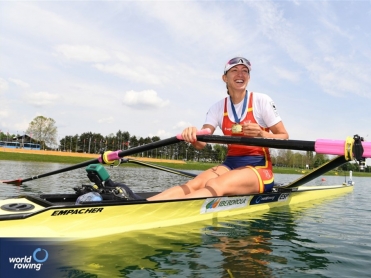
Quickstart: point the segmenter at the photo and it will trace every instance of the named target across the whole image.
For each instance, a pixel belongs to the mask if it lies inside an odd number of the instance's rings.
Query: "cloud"
[[[218,6],[191,1],[185,1],[165,2],[159,1],[149,2],[145,2],[138,4],[140,9],[147,17],[154,18],[159,22],[162,22],[165,27],[171,34],[175,38],[190,45],[198,44],[198,47],[206,48],[210,51],[215,51],[219,49],[228,50],[240,39],[239,25],[228,24],[228,20],[229,14],[226,14],[225,11]],[[244,13],[234,8],[234,16]],[[219,41],[223,43],[214,43]]]
[[[133,51],[116,51],[109,48],[105,50],[98,47],[83,45],[67,45],[60,45],[55,48],[57,52],[69,60],[77,61],[78,62],[91,63],[93,68],[103,72],[128,79],[134,82],[140,82],[157,85],[166,83],[168,80],[164,71],[171,72],[171,70],[160,61],[158,59],[143,55],[134,54]],[[160,72],[162,74],[155,74]],[[133,57],[137,57],[134,60]]]
[[[9,78],[8,80],[18,86],[24,88],[29,88],[30,86],[29,84],[21,80],[12,78]]]
[[[26,133],[27,128],[29,127],[30,121],[23,120],[23,121],[18,123],[14,126],[12,128],[14,129],[15,128],[19,134],[23,134]]]
[[[25,95],[24,97],[25,101],[35,106],[46,106],[54,104],[59,97],[57,95],[46,92],[38,92],[36,93],[30,93]]]
[[[272,68],[276,71],[275,72],[279,78],[287,80],[291,82],[298,82],[300,79],[300,73],[292,71],[282,67],[275,66]]]
[[[9,116],[9,112],[6,110],[1,109],[0,112],[0,118],[7,118]]]
[[[149,84],[153,84],[156,85],[164,83],[168,79],[159,75],[153,74],[153,70],[151,70],[143,64],[143,65],[117,63],[114,64],[97,64],[93,66],[99,70],[107,73],[111,73],[118,76],[124,77],[132,81],[137,82],[141,82]]]
[[[163,100],[156,94],[158,93],[153,90],[145,90],[140,92],[136,92],[131,90],[131,91],[126,92],[124,96],[122,101],[124,105],[132,108],[140,110],[155,109],[162,108],[168,105],[169,105],[170,101],[168,100]]]
[[[76,42],[81,41],[86,41],[92,38],[96,38],[92,34],[94,31],[91,25],[84,22],[84,16],[77,14],[75,10],[76,6],[72,6],[63,5],[58,7],[56,6],[45,6],[44,3],[32,3],[32,1],[24,1],[22,2],[15,2],[2,5],[4,13],[2,13],[2,19],[5,22],[11,22],[11,26],[8,27],[13,31],[15,35],[22,35],[22,39],[25,39],[26,42],[36,41],[48,44],[52,42],[61,41],[65,42],[70,41]],[[64,16],[67,12],[69,16]]]
[[[184,121],[179,121],[181,122],[177,122],[176,125],[173,126],[173,129],[181,131],[185,128],[191,126],[192,126],[192,124],[188,122]]]
[[[0,93],[4,92],[9,88],[8,83],[7,81],[1,78],[0,79]]]
[[[162,129],[158,130],[156,133],[156,135],[154,135],[150,134],[149,137],[157,136],[161,138],[167,138],[175,135],[173,134],[172,134],[169,132]]]
[[[114,118],[112,117],[108,117],[106,118],[102,118],[98,120],[98,123],[109,124],[113,123],[114,122]]]
[[[369,65],[370,61],[369,53],[369,48],[362,47],[364,43],[362,40],[358,41],[349,32],[348,25],[346,29],[342,26],[343,20],[338,18],[337,14],[334,10],[334,6],[330,5],[326,2],[308,2],[306,8],[309,14],[312,14],[310,28],[305,25],[296,24],[292,18],[285,17],[285,11],[280,4],[270,1],[259,2],[251,1],[245,1],[248,5],[256,10],[259,20],[258,26],[267,38],[277,46],[276,54],[282,52],[294,62],[294,66],[300,68],[310,78],[312,82],[320,86],[322,90],[330,95],[337,97],[342,97],[350,93],[359,95],[370,98],[369,88],[371,85],[371,80],[363,73],[367,72],[371,73]],[[280,71],[282,79],[294,77],[286,74],[290,71]],[[289,63],[286,58],[285,64],[293,68],[293,63]],[[276,64],[280,61],[276,59],[272,64]]]
[[[104,50],[97,47],[93,47],[88,45],[72,45],[62,44],[64,45],[59,45],[55,47],[56,51],[61,54],[68,59],[71,60],[79,61],[84,62],[93,62],[95,63],[107,61],[111,58],[107,51]]]

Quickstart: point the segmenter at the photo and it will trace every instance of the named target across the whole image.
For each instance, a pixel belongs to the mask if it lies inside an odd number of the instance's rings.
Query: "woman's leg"
[[[228,171],[221,175],[215,178],[210,179],[206,182],[205,187],[203,187],[198,190],[184,196],[182,197],[185,198],[212,197],[217,196],[240,195],[259,193],[259,179],[255,171],[250,168],[239,168],[234,170]]]
[[[225,166],[220,165],[209,169],[201,173],[193,179],[182,185],[172,187],[158,194],[147,199],[148,201],[161,200],[176,199],[187,198],[186,196],[195,192],[205,187],[205,184],[211,179],[213,179],[222,175],[229,171]]]

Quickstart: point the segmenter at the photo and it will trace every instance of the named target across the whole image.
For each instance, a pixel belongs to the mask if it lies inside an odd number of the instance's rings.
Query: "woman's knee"
[[[225,194],[226,193],[222,186],[218,181],[218,179],[211,179],[207,181],[205,185],[205,188],[207,188],[211,191],[212,190],[216,195],[217,196],[221,196]]]
[[[182,185],[181,186],[183,189],[184,191],[184,188],[188,188],[189,191],[192,192],[196,191],[204,187],[205,185],[205,184],[202,180],[198,179],[193,179]]]

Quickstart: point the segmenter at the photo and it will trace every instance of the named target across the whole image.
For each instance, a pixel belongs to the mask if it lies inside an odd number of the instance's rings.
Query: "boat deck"
[[[11,237],[28,237],[63,238],[67,239],[95,237],[131,231],[156,228],[237,215],[247,213],[251,214],[276,207],[299,204],[305,202],[316,201],[321,198],[338,196],[353,191],[353,185],[303,186],[290,190],[286,189],[282,192],[275,192],[237,196],[187,199],[162,200],[148,202],[141,200],[128,201],[116,196],[103,196],[103,201],[87,202],[76,205],[77,194],[44,194],[37,196],[25,195],[0,201],[0,232],[2,236]],[[136,193],[145,199],[158,193],[156,192]]]

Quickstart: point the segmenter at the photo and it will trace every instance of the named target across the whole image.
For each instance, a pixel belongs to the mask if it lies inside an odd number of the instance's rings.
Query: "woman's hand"
[[[266,131],[261,128],[257,123],[253,123],[247,122],[242,123],[242,131],[244,135],[244,136],[253,137],[269,138],[278,139],[287,139],[290,137],[289,136],[281,120],[280,122],[273,126],[269,127],[270,131]]]
[[[244,136],[253,137],[264,137],[264,132],[257,123],[249,123],[246,122],[242,123],[242,131],[244,135]]]
[[[185,142],[191,143],[196,149],[200,150],[206,146],[206,144],[205,142],[197,141],[197,133],[198,129],[195,127],[191,126],[184,129],[181,134],[182,138]],[[215,130],[216,129],[212,126],[207,124],[204,124],[201,130],[208,129],[207,135],[208,134],[213,134]]]
[[[195,143],[197,141],[197,137],[196,137],[198,129],[195,127],[188,127],[184,129],[182,133],[182,137],[185,142],[191,143]]]

